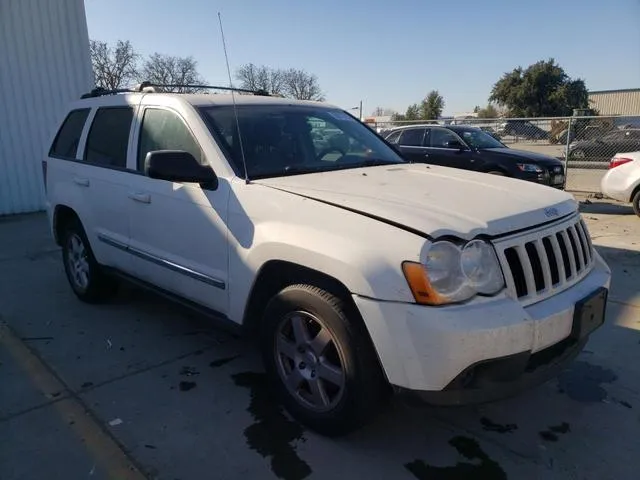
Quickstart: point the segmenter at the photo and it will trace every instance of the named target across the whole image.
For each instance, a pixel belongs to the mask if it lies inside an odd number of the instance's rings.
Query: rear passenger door
[[[424,145],[426,130],[424,127],[412,127],[403,130],[397,142],[399,148],[405,158],[410,161],[416,163],[431,163],[428,152]]]
[[[84,146],[83,161],[74,167],[73,186],[84,191],[90,214],[81,219],[95,255],[99,263],[126,271],[130,271],[130,256],[125,252],[129,242],[129,213],[128,194],[132,177],[137,176],[135,172],[127,168],[127,161],[130,145],[130,137],[136,107],[127,103],[123,97],[111,101],[110,105],[94,109],[90,118],[90,125]]]

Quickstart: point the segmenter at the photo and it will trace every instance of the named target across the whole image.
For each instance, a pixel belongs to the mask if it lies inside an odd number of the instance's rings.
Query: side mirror
[[[151,178],[165,180],[175,182],[198,183],[205,187],[212,189],[216,189],[218,185],[218,179],[214,171],[208,166],[203,166],[195,159],[193,155],[185,151],[173,150],[160,150],[149,152],[146,157],[144,166],[145,174]]]
[[[465,147],[460,141],[456,140],[452,140],[445,142],[445,144],[446,148],[459,149],[461,150],[465,148]]]

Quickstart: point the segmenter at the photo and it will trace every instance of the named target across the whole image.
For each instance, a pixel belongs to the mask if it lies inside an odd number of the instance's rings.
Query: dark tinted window
[[[140,135],[138,151],[138,169],[142,171],[144,167],[144,161],[148,152],[158,150],[181,150],[190,153],[202,164],[206,164],[203,152],[188,128],[178,115],[168,110],[158,109],[146,109],[144,115]]]
[[[389,143],[393,143],[394,144],[398,143],[399,138],[402,132],[403,131],[396,131],[387,137],[386,139]]]
[[[126,163],[129,134],[133,115],[133,109],[129,107],[109,107],[98,109],[93,121],[88,137],[85,152],[85,161],[99,165],[126,168]]]
[[[70,112],[57,134],[50,151],[50,155],[66,158],[75,158],[76,156],[79,140],[87,118],[90,109],[83,109]]]
[[[452,132],[450,130],[438,128],[431,129],[431,147],[438,148],[449,148],[446,146],[446,142],[453,141],[460,141],[458,137]]]
[[[237,107],[237,118],[239,129],[236,123],[236,114],[232,106],[201,107],[204,117],[216,140],[226,154],[237,173],[242,174],[244,157],[250,178],[299,174],[385,164],[405,163],[397,153],[372,132],[370,128],[342,110],[311,106],[275,105],[241,105]]]
[[[399,144],[405,146],[414,146],[419,147],[423,146],[423,141],[425,130],[424,128],[413,128],[411,129],[404,130],[400,139]]]

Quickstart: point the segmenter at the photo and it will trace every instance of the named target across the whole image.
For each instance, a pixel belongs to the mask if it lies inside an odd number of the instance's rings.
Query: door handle
[[[132,192],[129,194],[129,198],[133,200],[138,202],[147,204],[151,203],[151,199],[150,195],[145,193],[140,193]]]
[[[73,178],[73,182],[77,185],[85,187],[88,187],[90,184],[89,179],[88,179],[75,176]]]
[[[428,158],[429,157],[429,153],[425,153],[422,155],[426,158]]]

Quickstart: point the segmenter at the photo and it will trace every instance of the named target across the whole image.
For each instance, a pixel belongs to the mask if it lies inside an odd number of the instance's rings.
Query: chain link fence
[[[371,126],[384,136],[388,135],[390,130],[396,127],[417,124],[447,125],[451,124],[475,126],[481,128],[510,148],[525,150],[557,158],[565,162],[567,180],[566,190],[594,193],[600,193],[600,182],[609,166],[610,159],[617,153],[640,151],[640,115],[634,116],[580,116],[549,118],[517,118],[487,119],[471,118],[447,120],[378,122]]]

